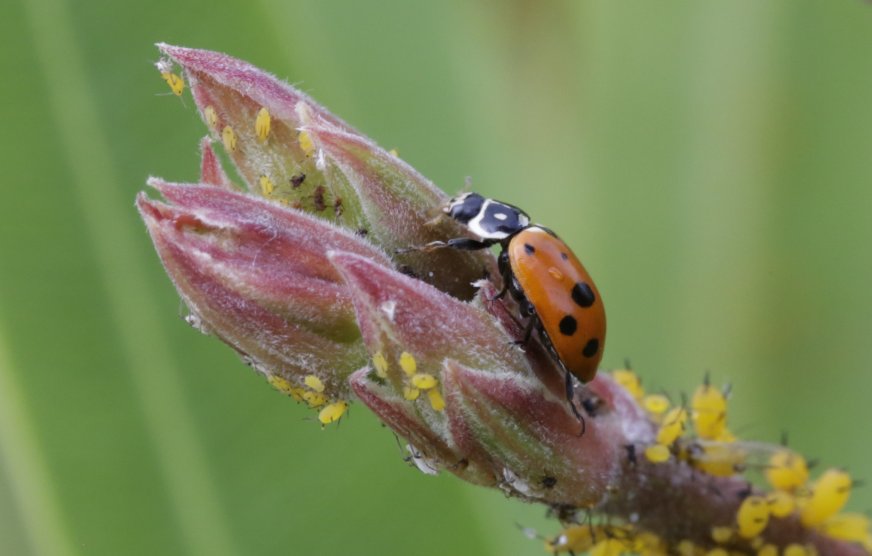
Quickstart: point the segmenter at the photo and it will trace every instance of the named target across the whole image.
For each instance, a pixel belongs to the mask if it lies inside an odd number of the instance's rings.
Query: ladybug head
[[[483,239],[498,240],[504,239],[529,226],[530,220],[526,213],[514,206],[491,199],[487,199],[476,193],[465,193],[450,200],[443,211],[465,226],[473,234]]]
[[[478,215],[481,210],[485,200],[482,196],[476,193],[469,192],[450,199],[448,203],[444,208],[444,212],[460,223],[466,225],[473,218]]]

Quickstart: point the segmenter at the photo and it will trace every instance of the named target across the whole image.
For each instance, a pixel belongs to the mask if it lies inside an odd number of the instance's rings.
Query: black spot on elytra
[[[290,182],[293,188],[295,189],[301,185],[306,178],[305,174],[301,172],[290,177]]]
[[[555,477],[549,476],[545,476],[542,480],[542,484],[544,488],[550,489],[557,485],[557,480]]]
[[[564,260],[568,260],[568,254],[564,252],[561,252],[561,258]]]
[[[535,251],[535,247],[525,242],[524,246],[525,252],[528,254],[533,254]]]
[[[588,341],[583,349],[582,354],[588,358],[592,357],[598,353],[599,347],[599,340],[595,338]]]
[[[585,282],[577,282],[573,287],[571,293],[572,298],[575,303],[584,308],[590,307],[595,302],[596,297],[590,285]]]
[[[566,336],[572,336],[576,332],[577,328],[577,322],[575,318],[570,315],[565,315],[561,320],[559,324],[559,329],[561,333]]]

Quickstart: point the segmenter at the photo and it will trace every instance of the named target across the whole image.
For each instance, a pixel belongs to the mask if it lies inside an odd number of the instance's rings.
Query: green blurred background
[[[112,1],[11,0],[0,9],[2,87],[0,91],[0,168],[4,181],[0,223],[0,554],[22,554],[541,554],[541,544],[522,538],[515,522],[552,533],[540,510],[444,476],[429,478],[406,466],[394,438],[359,404],[340,426],[321,431],[308,411],[276,393],[216,340],[199,335],[178,318],[183,312],[132,205],[149,173],[180,181],[197,178],[197,140],[205,133],[189,98],[175,99],[153,68],[156,40],[225,51],[287,78],[453,193],[471,175],[475,189],[522,206],[568,240],[596,277],[610,314],[605,365],[615,367],[629,356],[651,390],[690,391],[708,368],[716,382],[734,384],[731,424],[743,437],[774,441],[787,429],[793,446],[829,465],[846,465],[858,478],[872,479],[870,435],[872,372],[872,6],[859,0],[676,2],[495,1],[393,2],[263,0],[247,4],[168,0],[120,4]],[[850,506],[857,510],[872,508],[870,488],[858,489]]]

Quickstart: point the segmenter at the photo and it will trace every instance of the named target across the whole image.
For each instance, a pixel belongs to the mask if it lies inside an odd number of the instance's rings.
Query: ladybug
[[[427,247],[448,247],[464,250],[479,250],[498,245],[502,248],[497,261],[504,286],[495,298],[502,298],[508,291],[519,304],[521,316],[527,319],[523,342],[528,342],[534,329],[551,356],[565,372],[566,394],[575,415],[584,422],[573,401],[572,375],[585,384],[595,377],[604,347],[606,328],[604,305],[595,284],[582,264],[565,243],[550,229],[531,223],[528,215],[518,207],[473,193],[466,193],[450,200],[443,209],[446,214],[461,224],[476,238],[459,238],[430,243]]]

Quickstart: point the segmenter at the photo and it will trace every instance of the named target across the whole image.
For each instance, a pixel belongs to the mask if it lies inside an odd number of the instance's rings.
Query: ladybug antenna
[[[711,383],[711,379],[710,374],[711,374],[710,369],[706,369],[704,375],[704,379],[703,383],[706,388],[708,388],[709,387]]]
[[[631,361],[629,357],[625,357],[624,362],[625,369],[629,370],[633,370],[632,369]]]
[[[438,225],[445,218],[446,214],[440,209],[439,212],[432,218],[423,223],[425,227],[434,227]]]

